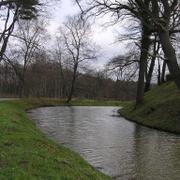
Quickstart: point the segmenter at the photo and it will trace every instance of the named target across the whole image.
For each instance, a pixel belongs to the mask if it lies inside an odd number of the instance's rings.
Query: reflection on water
[[[118,107],[49,107],[47,108],[41,108],[33,110],[29,113],[30,117],[35,120],[37,126],[51,138],[81,154],[89,163],[101,171],[111,176],[115,179],[125,180],[129,179],[148,180],[176,180],[180,179],[180,136],[175,135],[154,130],[137,125],[122,118],[117,116]]]

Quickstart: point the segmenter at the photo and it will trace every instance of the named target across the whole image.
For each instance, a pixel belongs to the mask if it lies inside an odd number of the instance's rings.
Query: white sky
[[[107,17],[102,19],[101,20],[101,21],[97,19],[95,23],[92,28],[93,34],[93,40],[97,45],[101,47],[101,52],[102,56],[96,62],[97,69],[103,66],[110,58],[121,53],[124,53],[125,49],[125,45],[121,43],[122,44],[114,43],[114,41],[116,36],[116,32],[120,30],[120,28],[116,26],[112,27],[105,28],[105,27],[101,25],[107,21]],[[79,11],[79,9],[76,4],[73,4],[72,0],[62,0],[61,4],[57,4],[52,7],[51,5],[50,11],[51,17],[48,29],[49,33],[52,35],[56,33],[58,28],[66,18],[67,16],[75,14]]]

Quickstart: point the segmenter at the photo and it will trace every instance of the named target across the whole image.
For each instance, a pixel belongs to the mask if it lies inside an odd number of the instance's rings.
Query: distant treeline
[[[41,60],[37,60],[28,67],[24,84],[23,91],[21,85],[21,79],[14,70],[8,63],[2,63],[0,66],[0,96],[3,97],[10,96],[19,97],[23,95],[25,97],[38,97],[61,98],[67,98],[70,90],[71,85],[72,71],[68,69],[61,69],[57,62]],[[117,80],[115,81],[108,77],[103,71],[95,72],[90,72],[78,73],[77,77],[77,81],[74,94],[74,97],[80,98],[97,99],[109,99],[130,100],[134,99],[136,94],[136,83],[132,81],[123,81]],[[23,67],[19,66],[18,71],[21,72]]]

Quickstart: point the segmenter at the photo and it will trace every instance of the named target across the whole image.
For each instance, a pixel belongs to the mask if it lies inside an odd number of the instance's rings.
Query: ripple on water
[[[175,180],[180,178],[180,136],[162,132],[137,125],[124,119],[124,118],[118,116],[117,107],[46,107],[33,110],[28,115],[36,122],[37,126],[51,138],[60,143],[61,143],[79,153],[92,165],[101,171],[113,177],[113,179],[120,180],[135,179],[146,180],[150,180],[154,179],[159,180]]]

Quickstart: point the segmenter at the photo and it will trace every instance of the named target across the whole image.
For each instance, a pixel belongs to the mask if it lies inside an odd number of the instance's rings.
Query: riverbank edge
[[[180,105],[180,92],[176,87],[174,83],[166,83],[166,84],[153,88],[152,90],[145,94],[144,103],[141,105],[135,108],[135,102],[130,102],[125,104],[122,109],[119,110],[119,114],[123,117],[132,122],[151,128],[170,133],[176,134],[180,135],[180,113],[179,109]]]
[[[0,179],[6,179],[10,178],[15,179],[43,179],[47,178],[54,179],[65,179],[72,180],[76,179],[89,180],[95,179],[100,180],[112,179],[105,175],[94,168],[85,161],[80,155],[61,145],[47,138],[45,134],[43,134],[27,116],[27,110],[33,109],[41,107],[52,106],[58,106],[67,105],[64,100],[44,99],[24,99],[22,100],[4,101],[0,102],[0,115],[1,113],[0,122],[0,134],[1,138],[0,143]],[[104,101],[84,100],[79,101],[75,100],[69,105],[83,106],[81,105],[88,106],[99,106],[115,106],[123,104],[117,101]]]

